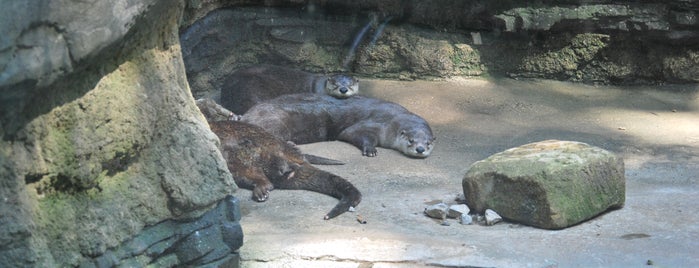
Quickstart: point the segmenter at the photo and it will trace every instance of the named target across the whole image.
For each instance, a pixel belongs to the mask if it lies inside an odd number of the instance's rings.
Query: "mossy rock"
[[[584,143],[567,141],[547,140],[510,149],[474,163],[467,172],[462,182],[467,204],[475,211],[482,213],[487,209],[495,210],[505,219],[545,229],[561,229],[589,219],[612,208],[621,208],[625,201],[625,182],[623,161],[611,152]]]

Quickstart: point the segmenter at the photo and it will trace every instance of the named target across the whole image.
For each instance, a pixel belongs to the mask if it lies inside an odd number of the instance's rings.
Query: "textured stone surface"
[[[237,258],[237,250],[243,245],[243,234],[239,221],[241,216],[238,200],[232,196],[226,196],[216,207],[200,217],[184,221],[172,220],[167,220],[145,228],[137,235],[131,239],[107,251],[99,257],[94,259],[92,263],[98,267],[111,267],[116,265],[128,263],[138,266],[145,266],[151,263],[161,266],[179,265],[194,266],[213,264],[222,261],[230,261],[229,258]],[[80,265],[88,265],[91,261],[87,260]]]
[[[0,267],[65,267],[91,263],[116,263],[121,258],[110,253],[116,247],[135,236],[147,226],[170,219],[187,219],[199,217],[237,188],[217,148],[217,138],[210,130],[195,105],[186,80],[177,30],[184,3],[167,1],[14,1],[1,10],[2,44],[0,55],[0,179]],[[132,261],[150,259],[145,255],[136,255]]]
[[[462,215],[471,213],[470,212],[470,208],[465,204],[460,204],[456,205],[450,205],[448,211],[447,216],[450,218],[454,218],[459,219]]]
[[[139,1],[128,0],[106,1],[13,1],[4,6],[0,14],[4,23],[0,24],[0,31],[3,35],[0,39],[0,65],[3,71],[0,75],[0,87],[17,83],[26,80],[35,80],[40,85],[47,85],[57,78],[70,72],[79,62],[123,38],[135,23],[139,15],[143,14],[157,0]]]
[[[463,189],[469,207],[480,213],[487,209],[496,210],[503,218],[533,226],[550,229],[561,229],[591,218],[609,209],[622,207],[625,200],[625,182],[623,161],[608,151],[579,142],[548,140],[509,149],[477,162],[470,167],[463,180]]]
[[[406,25],[399,27],[388,25],[379,33],[380,21],[370,22],[367,17],[357,21],[347,14],[343,16],[323,17],[316,13],[299,13],[297,9],[274,9],[254,7],[215,10],[182,31],[181,40],[189,83],[196,98],[215,96],[228,74],[239,67],[259,63],[267,63],[283,65],[318,73],[348,71],[370,76],[411,79],[416,78],[445,77],[453,75],[479,75],[483,73],[479,53],[466,43],[472,39],[459,35],[441,33]],[[357,40],[356,53],[352,58],[349,45],[354,41],[359,31],[368,24],[370,28],[363,39]],[[375,36],[376,42],[370,42]]]
[[[428,216],[432,218],[438,219],[442,219],[442,220],[446,219],[448,210],[448,205],[444,203],[439,203],[437,204],[431,205],[425,208],[424,213]]]
[[[457,75],[478,76],[491,74],[518,77],[532,77],[593,83],[628,84],[671,82],[697,82],[699,75],[696,44],[699,39],[699,6],[685,1],[649,1],[620,4],[610,1],[546,1],[535,6],[514,2],[472,0],[468,1],[441,0],[438,5],[419,1],[376,0],[372,1],[332,1],[312,4],[280,1],[265,1],[265,7],[242,6],[245,1],[189,1],[182,30],[182,40],[190,84],[196,97],[212,97],[212,91],[219,88],[226,74],[241,66],[258,63],[280,64],[313,72],[329,72],[348,71],[365,76],[407,80],[440,78]],[[363,39],[356,38],[364,27],[368,29]],[[356,50],[352,54],[350,45],[357,41]],[[221,7],[236,8],[214,10]]]

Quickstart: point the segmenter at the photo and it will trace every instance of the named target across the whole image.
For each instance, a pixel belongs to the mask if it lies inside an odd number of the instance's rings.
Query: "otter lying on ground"
[[[358,80],[350,76],[339,74],[329,76],[319,75],[284,67],[269,65],[256,65],[240,69],[232,73],[225,81],[221,89],[220,105],[240,115],[257,103],[266,100],[285,94],[304,93],[312,93],[329,95],[338,98],[345,98],[354,95],[358,92]]]
[[[266,201],[270,191],[274,189],[295,189],[308,190],[325,194],[340,199],[339,203],[329,212],[323,218],[328,219],[338,216],[361,203],[361,193],[348,181],[340,177],[312,166],[299,151],[296,147],[269,134],[260,127],[237,121],[217,121],[209,122],[211,129],[219,138],[221,142],[221,151],[233,176],[236,183],[239,187],[252,190],[253,199],[260,202]]]
[[[339,140],[351,143],[360,149],[363,155],[372,157],[377,155],[376,146],[395,149],[408,156],[422,158],[429,156],[433,148],[434,137],[430,127],[424,119],[410,112],[398,104],[368,97],[354,96],[340,100],[326,95],[314,94],[292,94],[283,96],[257,104],[248,110],[242,117],[242,121],[258,125],[279,138],[301,144],[331,140]]]
[[[208,122],[223,121],[240,121],[240,116],[226,109],[218,104],[214,100],[207,98],[203,98],[201,99],[197,99],[195,102],[197,106]],[[344,165],[343,162],[318,156],[307,154],[303,154],[305,160],[312,164],[323,165]],[[295,147],[295,144],[293,142],[289,142],[290,145]]]

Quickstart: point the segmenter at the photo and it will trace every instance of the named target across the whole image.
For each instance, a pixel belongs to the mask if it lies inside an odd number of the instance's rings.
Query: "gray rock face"
[[[516,147],[491,156],[472,165],[462,181],[464,193],[469,207],[480,213],[487,209],[493,209],[506,219],[537,227],[549,229],[561,229],[591,218],[609,209],[622,207],[625,200],[625,182],[623,161],[608,151],[579,142],[549,140]]]
[[[36,80],[39,85],[47,85],[57,78],[70,72],[78,62],[123,38],[135,23],[137,17],[145,12],[157,0],[139,1],[128,0],[106,1],[13,1],[4,6],[0,14],[4,23],[0,24],[0,32],[4,33],[0,39],[0,66],[3,71],[0,75],[0,87],[17,83],[26,80]]]
[[[249,65],[260,63],[283,65],[316,73],[332,73],[352,71],[366,75],[395,78],[402,77],[443,77],[451,75],[480,75],[482,71],[478,54],[467,42],[470,38],[419,29],[415,27],[396,27],[390,24],[384,27],[371,49],[365,48],[380,27],[374,23],[371,31],[361,41],[354,57],[349,57],[349,49],[346,44],[353,42],[358,31],[367,25],[369,21],[358,21],[347,14],[322,20],[315,14],[308,13],[299,15],[296,9],[274,9],[255,7],[240,8],[215,10],[182,31],[181,40],[189,83],[196,98],[211,97],[215,99],[216,91],[223,87],[226,76],[236,69]],[[351,66],[343,66],[343,62],[348,60]]]
[[[236,251],[243,245],[243,233],[239,222],[241,215],[238,200],[232,196],[226,196],[215,208],[198,218],[185,221],[167,220],[143,229],[138,235],[114,248],[106,251],[103,255],[92,260],[85,261],[80,265],[87,266],[91,262],[98,267],[110,267],[121,264],[129,264],[141,267],[151,264],[158,266],[170,266],[174,264],[189,266],[197,266],[210,265],[217,268],[216,264],[238,258]]]
[[[0,267],[74,267],[92,264],[102,267],[118,265],[140,267],[150,258],[150,251],[165,246],[158,244],[152,248],[145,246],[158,242],[139,239],[130,246],[146,250],[130,251],[127,260],[115,250],[138,235],[146,228],[160,222],[195,220],[237,188],[217,147],[218,141],[195,105],[186,80],[177,30],[184,5],[182,1],[32,1],[12,1],[0,9],[0,135],[0,202]],[[186,248],[184,244],[218,240],[216,248],[227,243],[224,232],[236,232],[234,225],[229,228],[202,229],[201,236],[194,236],[173,248]],[[181,263],[178,257],[201,260],[196,255],[181,255],[161,259],[170,266]],[[175,230],[161,229],[165,233]]]
[[[535,5],[516,1],[445,0],[436,5],[430,2],[414,0],[329,1],[323,4],[309,4],[303,1],[265,1],[265,5],[291,7],[274,9],[247,6],[245,1],[220,1],[190,1],[185,13],[182,43],[190,81],[195,97],[214,97],[202,91],[218,87],[226,73],[242,66],[257,63],[281,64],[313,72],[349,71],[365,76],[399,79],[431,78],[458,75],[506,74],[515,77],[529,77],[611,84],[673,82],[699,82],[699,61],[695,44],[699,41],[699,1],[641,1],[621,3],[617,1],[543,1]],[[349,47],[365,24],[369,26],[368,33],[352,54]],[[365,11],[383,15],[372,23]],[[235,9],[214,11],[207,15],[206,11],[238,5]],[[381,24],[389,17],[394,18],[386,25]],[[411,25],[431,26],[431,30]]]

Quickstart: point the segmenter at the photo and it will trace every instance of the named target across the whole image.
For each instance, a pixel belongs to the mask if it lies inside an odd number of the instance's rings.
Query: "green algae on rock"
[[[464,193],[469,206],[480,213],[487,209],[495,210],[506,219],[537,227],[548,229],[559,229],[580,223],[612,208],[623,207],[625,200],[625,186],[624,167],[622,159],[607,151],[584,143],[568,141],[547,140],[516,147],[491,156],[472,165],[462,181]]]

